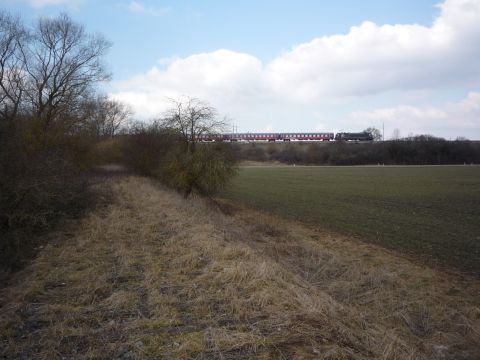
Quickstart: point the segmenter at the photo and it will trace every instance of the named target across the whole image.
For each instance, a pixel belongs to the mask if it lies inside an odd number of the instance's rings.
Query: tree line
[[[97,166],[106,162],[126,163],[133,171],[155,177],[187,196],[193,194],[210,195],[223,186],[234,172],[235,160],[230,149],[218,144],[207,146],[196,144],[197,135],[208,132],[221,131],[224,124],[213,107],[196,99],[188,98],[172,100],[170,110],[152,124],[133,123],[129,107],[102,94],[100,85],[112,78],[103,59],[112,44],[101,35],[88,33],[83,25],[76,23],[65,13],[52,18],[43,18],[28,24],[18,17],[0,9],[0,261],[4,267],[16,267],[26,252],[34,250],[36,235],[49,229],[65,216],[77,216],[94,204],[99,195],[92,190],[92,175]]]
[[[437,165],[460,164],[480,164],[480,142],[470,141],[463,139],[451,141],[428,135],[418,135],[396,140],[352,143],[340,141],[329,143],[266,143],[236,144],[232,145],[237,158],[241,161],[275,161],[288,164],[323,165],[369,165],[373,164],[398,165]]]
[[[113,136],[128,115],[128,109],[123,105],[107,98],[98,91],[98,85],[111,77],[102,61],[111,44],[102,36],[89,34],[82,25],[75,23],[66,13],[53,18],[42,18],[32,24],[26,24],[19,17],[0,10],[0,230],[2,259],[15,264],[17,255],[28,250],[27,244],[34,234],[47,227],[64,214],[79,213],[89,200],[87,185],[80,175],[94,163],[94,145],[99,137]]]

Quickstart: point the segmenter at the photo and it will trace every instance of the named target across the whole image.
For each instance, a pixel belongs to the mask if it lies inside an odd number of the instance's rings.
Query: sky
[[[0,8],[19,14],[29,23],[42,16],[54,16],[60,12],[67,12],[90,32],[102,34],[113,43],[106,60],[114,78],[103,87],[110,97],[128,103],[134,111],[137,119],[150,121],[161,116],[169,105],[168,98],[195,97],[210,103],[240,132],[360,131],[369,127],[385,128],[385,138],[389,138],[397,128],[402,136],[416,134],[428,134],[453,139],[460,137],[480,140],[480,0],[334,0],[299,0],[295,1],[277,0],[163,0],[0,0]]]

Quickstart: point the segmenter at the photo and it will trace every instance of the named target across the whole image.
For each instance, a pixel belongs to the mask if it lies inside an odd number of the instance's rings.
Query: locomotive
[[[343,132],[341,133],[337,133],[335,136],[335,140],[338,141],[373,141],[373,137],[371,133],[367,132],[355,133],[349,133]]]
[[[275,142],[276,141],[330,141],[334,140],[339,141],[373,141],[373,135],[367,132],[355,133],[348,133],[344,132],[335,134],[333,133],[317,133],[297,132],[295,133],[239,133],[217,134],[203,134],[198,136],[198,141],[215,141],[236,142],[240,141],[244,142],[261,141]]]

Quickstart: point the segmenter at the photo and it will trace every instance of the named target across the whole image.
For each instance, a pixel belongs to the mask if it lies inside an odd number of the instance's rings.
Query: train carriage
[[[286,141],[284,142],[293,141],[330,141],[334,140],[339,141],[373,141],[373,135],[367,132],[355,133],[349,133],[343,132],[335,134],[333,133],[318,133],[296,132],[294,133],[237,133],[215,134],[205,134],[199,135],[197,139],[200,141],[211,142],[252,142],[261,141],[265,142]]]

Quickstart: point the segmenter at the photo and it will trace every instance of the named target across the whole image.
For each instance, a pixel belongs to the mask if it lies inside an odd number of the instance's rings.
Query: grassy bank
[[[223,195],[229,199],[311,224],[358,236],[365,240],[414,255],[442,265],[449,265],[480,274],[480,167],[454,166],[450,167],[262,167],[242,168],[232,185]]]
[[[112,180],[113,203],[90,214],[76,226],[58,231],[32,264],[17,274],[0,294],[0,357],[7,359],[29,358],[44,359],[302,359],[477,359],[480,355],[480,289],[475,279],[442,274],[421,267],[376,247],[249,210],[240,209],[223,204],[222,211],[200,200],[187,201],[143,178],[125,177]]]

